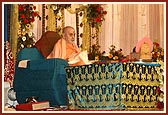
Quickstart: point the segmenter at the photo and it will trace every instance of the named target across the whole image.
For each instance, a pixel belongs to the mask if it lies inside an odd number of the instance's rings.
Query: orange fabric
[[[55,45],[52,51],[47,58],[59,58],[66,59],[73,53],[79,53],[80,51],[80,50],[77,46],[76,44],[72,45],[67,43],[65,39],[61,38],[63,39],[58,40],[58,41]]]
[[[65,59],[66,53],[66,41],[63,39],[62,39],[58,40],[58,41],[54,46],[53,50],[52,51],[48,56],[47,59],[50,58],[61,58]]]
[[[65,59],[68,59],[71,55],[75,53],[76,54],[80,52],[80,51],[76,45],[71,45],[73,44],[66,43],[66,55]]]
[[[47,59],[52,58],[59,58],[66,59],[67,60],[71,55],[75,53],[79,53],[80,51],[80,50],[76,44],[73,44],[73,45],[66,42],[66,40],[62,38],[63,39],[58,40],[58,41],[55,45],[52,51],[47,58]],[[84,63],[81,59],[81,61],[71,65],[74,65],[72,66],[77,65],[84,65]]]

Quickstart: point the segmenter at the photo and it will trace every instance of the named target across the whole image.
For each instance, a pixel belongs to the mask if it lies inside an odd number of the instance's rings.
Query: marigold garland
[[[34,22],[36,17],[40,18],[39,13],[38,15],[38,11],[34,11],[36,10],[36,6],[35,6],[32,4],[19,4],[18,10],[19,12],[18,19],[19,23],[18,38],[18,45],[17,43],[18,51],[19,51],[23,48],[31,47],[33,46],[35,42],[34,38],[34,34],[35,33],[31,32],[32,27],[33,29],[33,22]]]

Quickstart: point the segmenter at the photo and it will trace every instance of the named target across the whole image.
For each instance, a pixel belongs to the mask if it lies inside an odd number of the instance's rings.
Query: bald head
[[[68,43],[73,44],[74,44],[75,38],[75,29],[74,28],[70,26],[67,26],[63,28],[63,37]]]
[[[71,26],[67,26],[63,28],[63,33],[65,33],[70,29],[76,30]]]

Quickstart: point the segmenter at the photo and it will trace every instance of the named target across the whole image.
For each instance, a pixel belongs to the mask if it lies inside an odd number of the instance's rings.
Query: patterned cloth
[[[4,79],[5,83],[7,80],[9,82],[12,87],[13,85],[14,73],[15,69],[14,56],[13,58],[12,53],[9,42],[7,40],[4,44],[4,48],[5,46],[4,51]]]
[[[109,63],[105,64],[94,64],[82,66],[68,67],[66,67],[67,77],[67,87],[68,91],[69,107],[71,109],[96,110],[107,110],[118,109],[122,109],[121,103],[120,98],[121,100],[121,89],[122,65],[121,63],[116,63],[114,64]]]
[[[69,108],[75,110],[124,110],[122,109],[129,110],[135,108],[140,110],[148,108],[149,109],[156,108],[156,104],[155,104],[158,100],[158,94],[155,92],[159,85],[159,74],[157,74],[156,68],[161,66],[159,64],[137,63],[104,63],[102,64],[94,64],[82,66],[66,67],[67,77],[67,84],[69,104]]]
[[[161,76],[157,73],[157,68],[161,67],[160,66],[160,64],[134,63],[123,63],[123,70],[121,82],[122,82],[122,104],[125,109],[131,109],[133,108],[137,110],[139,109],[150,108],[156,108],[156,103],[158,100],[158,95],[156,91],[159,86],[159,80]]]

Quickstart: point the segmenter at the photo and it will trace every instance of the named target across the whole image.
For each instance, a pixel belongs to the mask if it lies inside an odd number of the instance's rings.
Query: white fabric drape
[[[103,22],[102,29],[102,33],[101,31],[99,41],[101,48],[101,50],[104,51],[108,52],[108,49],[112,44],[116,46],[116,49],[122,48],[125,55],[128,55],[133,49],[136,45],[139,40],[146,36],[150,37],[152,41],[156,41],[156,42],[160,43],[161,47],[164,47],[164,19],[163,15],[164,11],[163,8],[163,4],[106,4],[108,5],[104,5],[104,9],[107,10],[107,14],[105,17],[105,22]]]
[[[35,38],[35,42],[38,41],[38,38],[39,40],[42,34],[42,21],[40,20],[36,17],[34,22],[33,25],[33,30],[32,30],[34,34]],[[34,4],[36,7],[36,11],[38,11],[40,16],[42,16],[42,5],[40,4]]]
[[[138,38],[138,22],[137,13],[138,15],[137,9],[137,5],[122,5],[121,8],[121,21],[119,37],[120,45],[119,43],[119,48],[122,48],[123,49],[123,53],[126,55],[130,53],[135,46],[137,42]]]
[[[99,41],[100,47],[102,51],[109,52],[109,48],[110,46],[113,42],[113,24],[115,23],[112,23],[113,17],[112,5],[108,4],[110,5],[104,5],[104,10],[106,10],[108,12],[105,16],[105,22],[103,22],[102,26],[102,30],[99,36],[100,36]]]
[[[76,14],[73,14],[69,12],[68,12],[66,9],[64,13],[66,14],[64,14],[65,18],[65,26],[72,26],[75,30],[76,32]],[[75,40],[75,42],[76,42],[76,41]]]

